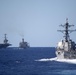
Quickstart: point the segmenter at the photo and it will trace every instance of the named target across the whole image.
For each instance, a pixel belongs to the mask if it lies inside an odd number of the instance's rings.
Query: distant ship
[[[67,18],[66,21],[65,25],[59,25],[65,28],[64,30],[57,30],[63,33],[64,35],[64,39],[59,42],[58,42],[56,50],[56,55],[58,59],[76,59],[76,44],[73,40],[72,42],[72,38],[71,40],[69,34],[74,31],[76,31],[76,30],[70,30],[69,28],[75,25],[69,25],[68,20]]]
[[[24,38],[22,38],[22,42],[19,43],[19,48],[23,48],[24,49],[30,47],[28,43],[24,41]]]
[[[0,43],[0,50],[2,48],[6,48],[12,44],[8,43],[8,41],[6,37],[6,33],[5,36],[4,38],[5,38],[3,42],[4,43]]]

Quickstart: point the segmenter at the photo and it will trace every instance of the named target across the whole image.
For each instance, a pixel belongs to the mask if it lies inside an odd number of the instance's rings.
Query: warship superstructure
[[[0,43],[0,48],[6,48],[12,44],[8,43],[8,41],[5,33],[4,37],[5,35],[4,39],[5,38],[3,42],[4,43]]]
[[[76,29],[74,30],[72,30],[69,28],[75,25],[69,25],[68,20],[69,19],[66,19],[66,23],[63,25],[59,25],[65,28],[63,29],[65,30],[57,30],[63,33],[65,35],[63,37],[65,38],[59,42],[58,42],[56,50],[56,55],[58,59],[76,59],[76,44],[73,40],[72,42],[72,38],[71,40],[69,34],[74,31],[76,31]]]
[[[22,42],[19,43],[19,48],[24,48],[24,49],[29,47],[29,44],[23,40],[25,39],[23,38],[22,37]]]

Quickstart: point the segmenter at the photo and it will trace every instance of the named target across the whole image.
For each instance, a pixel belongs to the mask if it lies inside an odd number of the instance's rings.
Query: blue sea
[[[39,61],[37,60],[44,59],[48,59],[56,57],[55,52],[55,48],[53,47],[31,47],[26,49],[10,48],[4,49],[0,49],[0,75],[76,75],[76,64],[65,63],[54,61]]]

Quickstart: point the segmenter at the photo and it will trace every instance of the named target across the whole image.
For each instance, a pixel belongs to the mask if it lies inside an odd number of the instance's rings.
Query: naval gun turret
[[[66,21],[65,25],[59,25],[65,28],[63,29],[65,30],[57,30],[63,33],[65,35],[63,36],[64,38],[62,41],[58,42],[57,46],[56,53],[58,59],[65,59],[63,58],[70,59],[76,59],[76,46],[75,42],[71,40],[69,34],[74,31],[76,31],[76,30],[70,30],[69,28],[75,25],[69,25],[68,20],[67,18]]]

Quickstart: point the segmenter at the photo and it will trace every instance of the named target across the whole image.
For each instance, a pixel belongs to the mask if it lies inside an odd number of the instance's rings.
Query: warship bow
[[[59,42],[58,42],[56,50],[56,55],[58,59],[76,59],[76,45],[74,41],[72,41],[72,38],[71,40],[69,34],[75,31],[76,31],[76,29],[74,30],[70,30],[70,26],[71,27],[75,25],[69,25],[68,20],[69,19],[66,19],[66,23],[63,25],[59,25],[61,26],[65,29],[63,30],[57,30],[63,33],[65,35],[63,37],[65,38]]]

